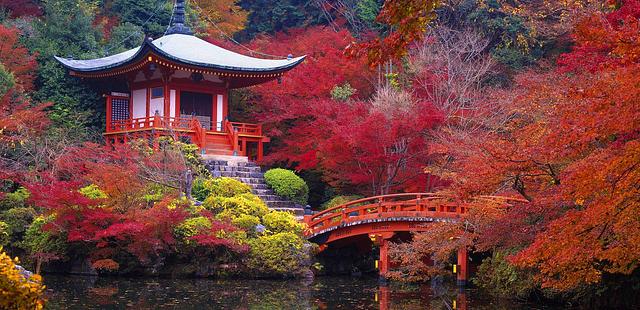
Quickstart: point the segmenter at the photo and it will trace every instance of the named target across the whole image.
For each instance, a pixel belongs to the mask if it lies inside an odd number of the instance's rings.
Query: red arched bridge
[[[514,202],[522,202],[522,199],[497,196],[478,196],[467,202],[456,201],[451,195],[431,193],[405,193],[370,197],[349,202],[323,211],[313,215],[305,215],[304,222],[309,226],[306,235],[307,239],[320,245],[320,249],[324,250],[329,244],[342,240],[359,236],[367,236],[380,247],[380,260],[379,267],[380,275],[384,277],[389,269],[388,251],[389,241],[397,232],[416,232],[427,231],[431,222],[456,222],[462,220],[469,209],[483,201],[494,204],[498,203],[507,206]],[[457,277],[460,283],[466,282],[468,273],[467,266],[467,249],[459,249],[458,254],[458,264]]]

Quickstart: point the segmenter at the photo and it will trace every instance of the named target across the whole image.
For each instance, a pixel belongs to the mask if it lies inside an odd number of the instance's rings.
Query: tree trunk
[[[36,261],[36,265],[35,272],[36,274],[40,274],[42,262],[42,259],[41,258],[37,258]]]

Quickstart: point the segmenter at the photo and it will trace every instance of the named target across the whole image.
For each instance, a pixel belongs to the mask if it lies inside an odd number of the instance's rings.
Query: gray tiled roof
[[[150,50],[169,59],[186,64],[215,69],[250,72],[262,72],[286,70],[294,67],[304,60],[305,56],[288,59],[275,60],[255,58],[230,51],[191,35],[181,34],[170,34],[152,41],[147,41],[140,47],[118,54],[102,58],[86,60],[79,60],[55,57],[60,62],[69,69],[82,72],[94,72],[113,68],[130,63],[145,56]]]

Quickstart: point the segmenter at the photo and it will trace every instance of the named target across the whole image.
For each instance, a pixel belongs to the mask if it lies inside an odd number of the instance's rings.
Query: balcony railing
[[[155,129],[168,130],[194,131],[193,120],[197,121],[202,128],[210,128],[205,132],[213,132],[230,133],[231,129],[239,135],[262,136],[262,128],[260,124],[254,124],[235,122],[211,122],[211,124],[202,124],[201,121],[193,117],[186,118],[172,117],[153,116],[149,117],[136,118],[121,120],[114,120],[106,127],[106,133],[119,133],[135,131]],[[222,130],[215,130],[219,128]]]

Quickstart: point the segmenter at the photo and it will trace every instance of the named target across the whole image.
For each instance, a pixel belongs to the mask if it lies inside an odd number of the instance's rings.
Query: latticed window
[[[126,120],[130,118],[129,109],[129,99],[116,98],[112,98],[112,119],[113,121],[122,120]]]

